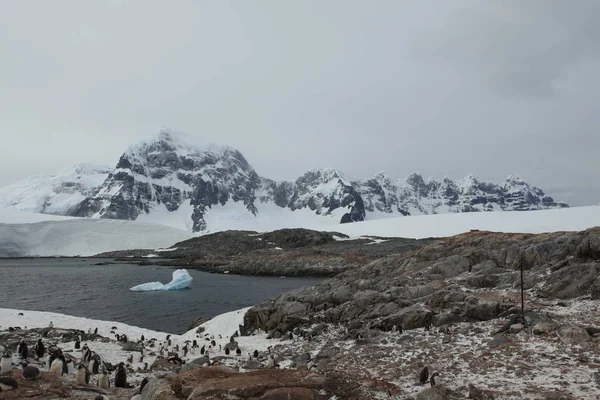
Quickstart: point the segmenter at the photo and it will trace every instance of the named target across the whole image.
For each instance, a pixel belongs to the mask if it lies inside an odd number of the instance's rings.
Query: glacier
[[[185,289],[190,287],[193,279],[186,269],[178,269],[173,272],[171,282],[164,284],[157,282],[152,282],[140,284],[130,288],[130,291],[135,291],[139,292],[148,291],[169,291],[174,290]]]

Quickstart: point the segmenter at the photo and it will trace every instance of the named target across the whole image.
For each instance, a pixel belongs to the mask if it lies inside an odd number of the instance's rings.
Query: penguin
[[[45,356],[46,350],[45,346],[43,343],[41,337],[37,342],[35,346],[34,351],[35,356],[39,359],[43,358]]]
[[[118,327],[115,326],[111,327],[111,330],[117,330],[117,328]]]
[[[293,333],[291,332],[289,332],[288,336],[289,340],[293,340],[294,338]]]
[[[51,330],[52,329],[54,328],[54,325],[52,321],[51,320],[48,326]]]
[[[222,347],[219,343],[219,351],[223,350],[222,349]]]
[[[145,338],[143,334],[142,333],[140,341],[141,340],[143,343],[145,340]]]
[[[140,362],[140,363],[144,361],[144,356],[142,353],[139,357],[138,361]]]
[[[133,363],[133,354],[130,354],[127,359],[126,361],[129,363]]]
[[[236,337],[232,336],[230,338],[230,343],[235,343],[235,338]]]
[[[186,345],[182,348],[183,356],[184,357],[186,357],[188,352],[188,346]]]
[[[0,376],[0,392],[5,391],[17,390],[18,386],[16,380],[11,377],[5,376]]]
[[[92,358],[89,363],[88,366],[89,372],[91,372],[93,374],[97,374],[99,370],[99,364],[95,358]]]
[[[98,378],[98,385],[100,388],[107,389],[110,387],[110,380],[106,370],[103,370],[101,375]]]
[[[63,374],[73,374],[74,370],[74,364],[72,359],[68,359],[67,361],[66,359],[66,367],[63,368]]]
[[[9,371],[12,367],[12,357],[7,353],[5,353],[2,357],[0,361],[0,370],[1,372],[5,372]]]
[[[21,312],[18,313],[19,316],[23,316],[24,314]]]
[[[87,344],[84,344],[83,348],[82,349],[82,363],[87,363],[91,360],[92,354],[92,353]]]
[[[29,381],[31,380],[35,380],[40,375],[40,371],[37,367],[31,366],[25,366],[22,372],[22,375],[24,379]]]
[[[82,364],[80,364],[78,368],[78,371],[76,375],[76,380],[78,384],[84,386],[88,384],[90,379],[90,374],[86,367]]]
[[[26,360],[28,357],[28,349],[27,345],[24,340],[21,340],[18,346],[18,353],[22,359]]]
[[[88,328],[88,335],[92,334],[92,329],[90,328]]]
[[[201,350],[200,348],[200,354],[203,355],[205,354],[205,346],[202,346]]]
[[[115,375],[114,386],[120,388],[126,388],[128,387],[127,382],[127,373],[123,363],[121,361],[118,366]]]
[[[81,347],[81,343],[79,339],[77,340],[76,341],[74,347],[75,349],[79,350]]]
[[[240,354],[242,353],[240,348],[238,348],[240,347],[236,348],[236,355],[238,356],[242,355]]]
[[[211,346],[216,347],[216,343],[215,340],[211,340]]]
[[[275,368],[275,361],[272,355],[270,355],[268,359],[266,367],[267,369],[271,369]]]
[[[141,383],[140,386],[140,393],[142,392],[144,387],[148,384],[149,381],[147,377],[144,377],[144,378]]]
[[[148,363],[146,362],[144,362],[143,367],[143,371],[147,371],[148,369]]]
[[[438,374],[437,372],[432,374],[429,381],[430,381],[431,388],[432,387],[436,385],[435,377],[439,375],[439,372]]]
[[[429,371],[427,367],[424,367],[421,371],[419,375],[419,382],[420,384],[424,384],[428,381],[429,377]]]
[[[230,350],[227,346],[225,349],[225,354],[228,355],[230,354]]]
[[[64,373],[63,369],[65,365],[61,356],[56,356],[52,362],[51,363],[50,368],[50,372],[60,376]]]
[[[248,361],[252,360],[252,356],[250,352],[246,353],[248,354],[247,357],[247,361]]]
[[[258,358],[259,354],[258,350],[255,349],[253,353],[254,358]]]
[[[268,346],[268,347],[267,349],[270,355],[272,352],[272,346]]]
[[[94,334],[97,334],[98,333],[98,329],[97,326],[94,330]]]

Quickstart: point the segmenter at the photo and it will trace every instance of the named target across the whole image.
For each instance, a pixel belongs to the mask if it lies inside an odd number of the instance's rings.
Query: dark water
[[[199,317],[209,317],[256,304],[265,299],[273,298],[286,291],[300,287],[313,285],[323,280],[316,278],[300,278],[254,277],[205,273],[193,270],[187,270],[194,279],[191,289],[165,292],[130,292],[129,288],[138,284],[155,281],[167,283],[171,280],[173,270],[166,267],[143,266],[124,264],[97,266],[92,264],[107,260],[90,259],[27,259],[23,260],[0,260],[0,307],[54,312],[89,318],[123,322],[132,325],[174,333],[183,333],[191,321]]]

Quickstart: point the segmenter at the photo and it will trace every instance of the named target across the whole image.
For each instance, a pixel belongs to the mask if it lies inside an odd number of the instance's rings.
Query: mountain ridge
[[[65,202],[64,207],[42,208],[38,212],[84,217],[135,220],[140,216],[156,213],[159,208],[166,213],[184,213],[183,218],[189,218],[189,229],[195,232],[210,231],[204,216],[210,211],[241,203],[248,214],[256,217],[261,205],[272,205],[293,211],[308,210],[314,215],[338,218],[340,224],[387,217],[428,214],[486,211],[521,211],[568,207],[566,203],[557,202],[538,188],[527,183],[519,175],[509,175],[506,180],[498,184],[480,181],[472,174],[456,181],[445,176],[441,181],[434,178],[424,179],[420,173],[413,172],[405,178],[393,180],[382,170],[367,180],[351,179],[336,168],[312,168],[294,181],[278,181],[259,176],[241,152],[232,147],[205,143],[189,135],[163,128],[151,139],[129,146],[114,167],[97,187],[80,189],[78,201]],[[14,205],[14,194],[0,187],[0,205],[9,208]],[[39,198],[48,194],[32,193],[28,202],[39,203]],[[28,193],[22,191],[18,195],[26,198]]]

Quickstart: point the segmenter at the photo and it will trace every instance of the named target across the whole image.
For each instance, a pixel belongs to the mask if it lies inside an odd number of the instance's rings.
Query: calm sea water
[[[259,277],[213,274],[192,270],[187,270],[194,279],[191,289],[166,292],[130,292],[129,288],[141,283],[156,281],[167,283],[171,280],[173,270],[166,267],[144,266],[121,264],[98,266],[92,264],[108,260],[90,259],[25,259],[21,260],[0,260],[0,307],[54,312],[95,319],[117,321],[141,327],[173,333],[184,333],[190,322],[199,317],[209,317],[256,304],[265,299],[273,298],[286,291],[305,286],[311,286],[323,280],[318,278],[297,278]]]

